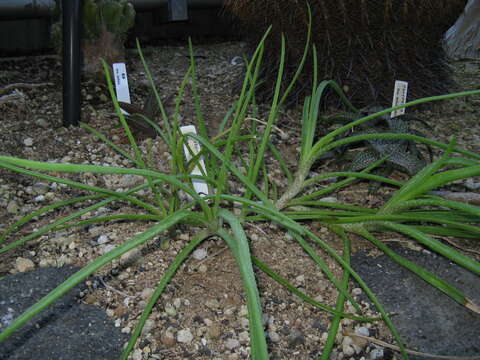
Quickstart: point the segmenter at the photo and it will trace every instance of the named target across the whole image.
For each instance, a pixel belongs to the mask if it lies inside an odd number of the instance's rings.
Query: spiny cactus
[[[318,53],[318,69],[320,78],[334,80],[347,90],[350,99],[359,106],[375,103],[389,104],[391,94],[390,84],[399,79],[409,82],[409,95],[412,99],[444,92],[452,87],[440,40],[447,29],[453,24],[464,8],[467,0],[308,0],[313,13],[312,38]],[[297,0],[225,0],[226,11],[232,13],[242,25],[253,49],[268,25],[272,25],[272,31],[266,43],[264,69],[266,81],[263,91],[266,95],[272,90],[278,63],[281,34],[285,34],[287,47],[286,66],[286,76],[291,78],[301,57],[305,43],[308,21],[306,2]],[[308,90],[311,84],[312,61],[309,57],[298,89]]]

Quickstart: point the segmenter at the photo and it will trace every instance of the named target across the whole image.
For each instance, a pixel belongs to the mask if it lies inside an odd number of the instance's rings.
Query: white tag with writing
[[[125,63],[115,63],[111,66],[113,66],[114,81],[115,83],[117,100],[123,102],[127,103],[131,103],[128,81],[127,73]],[[123,114],[127,114],[129,113],[121,109]]]
[[[394,94],[393,96],[392,107],[402,105],[406,103],[408,87],[408,82],[396,80],[395,83]],[[403,108],[391,112],[391,118],[405,114],[405,108]]]
[[[187,144],[183,145],[185,155],[187,162],[191,160],[193,156],[197,155],[201,150],[200,144],[197,140],[190,137],[186,137]],[[200,179],[192,179],[192,183],[196,192],[202,197],[207,196],[208,194],[208,186],[206,182]],[[206,170],[203,158],[201,156],[198,160],[197,164],[192,171],[190,175],[201,175],[206,174]],[[195,126],[191,125],[179,127],[182,134],[186,134],[190,133],[197,134]]]

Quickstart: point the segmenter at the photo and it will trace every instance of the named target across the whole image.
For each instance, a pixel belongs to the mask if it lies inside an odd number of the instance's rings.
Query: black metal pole
[[[63,35],[63,124],[66,128],[71,125],[78,126],[80,118],[80,34],[81,12],[81,0],[63,0],[62,5]]]

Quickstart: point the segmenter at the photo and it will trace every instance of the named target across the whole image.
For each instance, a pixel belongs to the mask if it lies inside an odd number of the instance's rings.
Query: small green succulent
[[[404,139],[371,139],[363,141],[360,145],[364,150],[358,152],[354,157],[352,161],[347,167],[347,171],[359,171],[368,167],[377,161],[387,156],[387,158],[379,170],[383,175],[390,175],[395,169],[412,176],[427,165],[427,161],[418,147],[413,141]],[[355,135],[391,133],[419,135],[425,137],[425,135],[412,127],[412,122],[416,122],[420,123],[427,129],[431,130],[431,127],[424,121],[415,117],[407,115],[403,115],[391,118],[390,113],[376,118],[342,134],[342,138]],[[328,128],[337,123],[343,124],[360,119],[365,116],[384,110],[378,106],[371,106],[357,113],[345,113],[333,115],[324,119],[324,128]],[[323,159],[337,157],[342,155],[350,148],[354,146],[359,147],[358,143],[341,146],[328,153],[324,154]],[[431,161],[432,156],[430,147],[426,146]]]

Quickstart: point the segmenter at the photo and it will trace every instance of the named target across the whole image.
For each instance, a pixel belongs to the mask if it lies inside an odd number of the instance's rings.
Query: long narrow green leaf
[[[480,207],[455,201],[440,199],[442,200],[432,199],[416,199],[412,200],[406,201],[401,204],[397,206],[397,211],[405,210],[411,208],[415,208],[424,206],[428,206],[443,207],[460,210],[464,212],[475,216],[480,217]]]
[[[263,328],[261,303],[251,260],[251,256],[248,241],[244,231],[239,221],[232,213],[223,209],[219,211],[219,216],[223,218],[228,223],[232,230],[234,236],[232,237],[228,232],[223,229],[218,229],[217,234],[225,240],[233,253],[237,262],[245,291],[247,300],[247,305],[249,317],[252,355],[252,360],[268,360],[268,351],[264,332]]]
[[[176,177],[156,172],[151,170],[130,168],[111,167],[92,165],[82,165],[59,163],[48,163],[40,162],[5,156],[0,156],[0,167],[6,167],[11,168],[13,164],[23,166],[29,168],[46,171],[67,172],[84,172],[110,174],[130,174],[143,176],[163,180],[186,192],[196,200],[206,214],[210,213],[207,205],[197,193],[195,190],[179,181]],[[71,186],[80,187],[90,191],[107,194],[112,196],[125,197],[120,193],[100,188],[94,187],[79,183]],[[158,209],[146,205],[138,199],[125,199],[142,207],[146,207],[151,211],[157,214],[159,213]],[[68,184],[70,185],[75,183],[64,179],[56,178],[54,180],[49,180],[54,177],[41,174],[42,177],[48,180]],[[13,171],[20,172],[19,168]],[[41,177],[37,173],[35,177]]]
[[[18,163],[19,165],[31,168],[44,170],[54,164],[37,162],[21,159],[13,158],[9,158],[10,162],[3,162],[3,156],[0,156],[0,167],[2,167],[19,173],[51,182],[54,182],[67,185],[85,190],[118,198],[129,202],[145,209],[154,214],[160,214],[157,208],[150,204],[142,201],[134,197],[128,196],[120,192],[115,192],[115,191],[85,184],[53,176],[44,174],[30,170],[24,169],[14,165],[14,164]],[[84,167],[89,165],[71,165],[74,166]],[[99,165],[97,168],[101,168]],[[55,171],[54,169],[49,171]]]
[[[150,86],[154,94],[161,112],[163,124],[168,137],[167,140],[167,144],[172,150],[172,144],[174,133],[171,128],[168,117],[155,84],[155,82],[149,67],[146,62],[138,39],[136,39],[136,44],[142,64],[150,84]]]
[[[245,176],[226,158],[209,142],[201,137],[197,135],[193,134],[186,135],[192,137],[199,141],[202,145],[204,147],[220,160],[225,168],[229,170],[254,194],[267,206],[273,207],[273,205],[269,199]],[[218,193],[219,198],[221,193]]]
[[[409,359],[405,352],[405,346],[401,340],[398,332],[394,326],[389,316],[375,295],[370,289],[363,279],[350,267],[350,265],[345,262],[342,257],[339,256],[333,248],[310,231],[305,228],[305,232],[308,237],[315,242],[325,251],[337,261],[344,269],[348,270],[350,274],[357,282],[382,316],[383,319],[390,330],[396,341],[405,359]]]
[[[480,276],[480,263],[456,251],[450,247],[444,244],[437,240],[432,238],[421,232],[407,225],[390,222],[386,222],[385,225],[391,229],[399,232],[409,236],[415,239],[424,245],[454,262],[462,266],[476,274]]]
[[[342,312],[328,306],[321,304],[305,294],[299,290],[284,278],[274,271],[264,263],[254,256],[252,256],[252,263],[278,283],[286,288],[286,289],[300,298],[304,301],[322,310],[330,313],[335,315],[339,315],[342,317],[362,322],[368,322],[381,321],[383,318],[372,318],[362,317]]]
[[[99,132],[92,127],[85,123],[81,122],[80,121],[80,126],[88,131],[89,131],[99,138],[100,140],[109,146],[115,151],[134,163],[139,167],[139,163],[133,158],[127,152],[111,141],[104,135]]]
[[[358,313],[361,313],[361,309],[356,300],[345,290],[343,288],[341,284],[335,277],[325,262],[305,240],[302,236],[294,233],[290,233],[300,245],[307,253],[317,264],[325,274],[330,282],[332,282],[340,293],[342,293],[352,304]],[[347,264],[348,268],[350,266]]]
[[[43,207],[40,209],[30,213],[20,219],[7,228],[0,236],[0,244],[2,244],[11,233],[21,226],[25,224],[35,217],[40,216],[52,210],[58,209],[58,208],[90,200],[95,200],[99,199],[103,197],[102,195],[90,195],[86,196],[78,197],[62,201]]]
[[[141,166],[143,168],[145,167],[145,163],[142,157],[142,154],[130,129],[116,97],[115,91],[113,87],[113,83],[111,79],[110,72],[110,67],[105,60],[101,60],[103,67],[104,71],[107,82],[107,86],[116,112],[132,147],[134,151],[136,160]]]
[[[478,240],[478,235],[456,229],[453,229],[436,226],[420,225],[410,225],[410,227],[421,232],[425,234],[441,236],[445,236],[458,238],[471,239]],[[389,232],[392,230],[388,229],[387,231]]]
[[[399,255],[383,243],[374,237],[371,233],[364,229],[358,233],[358,234],[370,241],[389,257],[403,267],[409,270],[418,276],[462,305],[480,314],[480,308],[469,299],[460,291],[445,281],[439,278],[432,273],[420,266],[410,261]],[[397,224],[393,224],[392,228],[398,228]],[[477,266],[477,272],[479,269],[477,264]],[[412,234],[412,231],[408,232]]]
[[[195,236],[182,250],[175,258],[171,265],[167,269],[149,300],[138,322],[134,331],[131,336],[129,341],[120,358],[120,360],[126,360],[133,349],[137,340],[141,333],[145,323],[157,301],[180,266],[195,248],[204,240],[212,234],[209,231],[205,230]]]
[[[247,63],[246,73],[237,105],[224,152],[224,158],[230,161],[235,144],[233,141],[238,135],[240,129],[244,122],[247,110],[254,96],[256,80],[260,71],[264,50],[264,43],[271,30],[271,25],[263,36],[253,54],[251,61]],[[216,190],[218,195],[223,192],[226,185],[227,169],[226,164],[222,162],[218,178],[219,186]],[[217,195],[214,206],[214,212],[217,213],[220,203],[220,199]]]
[[[286,176],[289,183],[293,182],[293,176],[290,170],[289,169],[287,164],[279,150],[270,142],[268,144],[269,149],[274,157],[278,162],[281,170],[283,171]]]
[[[333,131],[325,136],[316,143],[312,149],[311,158],[312,164],[320,151],[324,150],[325,146],[331,142],[335,136],[339,135],[350,129],[363,123],[378,117],[391,113],[392,111],[417,105],[430,102],[444,100],[453,98],[480,94],[480,90],[474,90],[470,91],[467,91],[439,96],[427,97],[409,102],[404,104],[385,109],[357,120],[349,123]],[[470,155],[477,159],[480,159],[480,155],[472,153]],[[438,143],[440,144],[446,147],[444,144]]]
[[[28,235],[23,237],[16,241],[4,247],[0,248],[0,254],[5,253],[33,239],[37,238],[46,233],[52,230],[55,230],[60,227],[64,224],[70,221],[78,218],[85,214],[107,205],[112,202],[119,199],[116,197],[111,197],[92,205],[82,209],[77,212],[73,213],[51,223]],[[143,184],[129,190],[122,194],[127,195],[134,193],[147,187],[147,185]]]
[[[145,231],[129,240],[121,245],[101,256],[75,273],[36,303],[30,307],[10,324],[0,335],[0,343],[10,336],[13,332],[72,288],[94,272],[110,262],[114,259],[139,246],[177,223],[188,216],[190,212],[182,211],[173,214],[169,216]]]
[[[277,116],[278,109],[277,109],[280,93],[283,74],[285,63],[285,39],[283,35],[281,39],[280,62],[275,86],[274,95],[272,100],[271,109],[267,121],[254,162],[250,168],[249,167],[248,176],[249,180],[254,184],[256,183],[261,165],[263,162],[266,149],[270,138],[271,132]],[[245,195],[249,199],[251,195],[251,192],[247,191]]]
[[[220,199],[240,203],[249,207],[250,210],[258,212],[267,216],[267,218],[274,220],[277,223],[291,230],[301,234],[303,233],[303,227],[297,223],[281,212],[276,209],[251,200],[249,200],[243,197],[238,197],[224,194],[220,194]]]
[[[327,340],[321,355],[320,360],[329,360],[332,351],[334,346],[340,323],[343,317],[339,314],[335,314],[330,324],[330,328],[328,334]],[[346,293],[348,289],[349,279],[350,275],[348,270],[344,269],[341,283],[343,291],[345,291],[338,294],[336,305],[336,312],[342,312],[344,308],[345,299],[344,292]],[[350,265],[350,255],[351,241],[347,234],[340,228],[332,228],[342,239],[344,243],[343,250],[343,258],[346,263]]]

